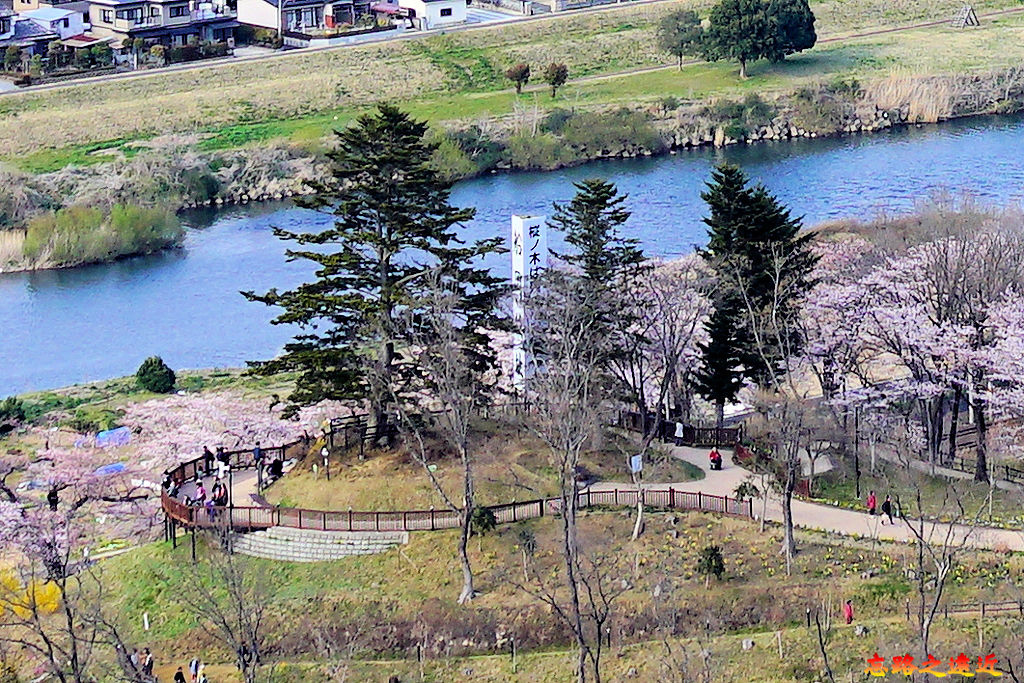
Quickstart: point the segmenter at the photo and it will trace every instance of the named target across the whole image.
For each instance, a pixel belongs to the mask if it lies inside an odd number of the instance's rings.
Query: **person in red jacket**
[[[851,600],[848,599],[843,606],[843,613],[844,619],[846,624],[851,624],[853,620],[853,610]]]
[[[866,501],[868,513],[873,516],[876,514],[877,503],[877,499],[874,490],[870,491]]]

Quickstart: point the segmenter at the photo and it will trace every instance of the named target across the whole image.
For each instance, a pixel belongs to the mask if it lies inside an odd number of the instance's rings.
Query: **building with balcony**
[[[90,0],[90,11],[91,35],[98,37],[112,36],[116,41],[111,45],[116,49],[129,49],[134,39],[142,39],[151,44],[161,44],[167,46],[181,46],[194,42],[210,41],[215,42],[226,42],[234,38],[234,30],[238,24],[235,13],[229,10],[226,6],[192,0]]]
[[[276,31],[281,35],[290,32],[299,34],[333,29],[338,26],[355,24],[358,18],[369,13],[370,0],[238,0],[238,21],[243,24]]]

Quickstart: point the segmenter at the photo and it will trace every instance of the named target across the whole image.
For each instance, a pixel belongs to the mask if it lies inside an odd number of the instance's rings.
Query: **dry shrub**
[[[865,99],[879,108],[885,110],[909,108],[908,121],[914,123],[933,123],[951,116],[953,112],[953,100],[954,88],[950,78],[938,77],[924,77],[898,74],[882,80],[873,82],[867,85]]]

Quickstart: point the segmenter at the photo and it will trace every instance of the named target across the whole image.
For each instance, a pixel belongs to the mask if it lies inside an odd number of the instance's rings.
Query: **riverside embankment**
[[[301,264],[285,262],[284,245],[272,236],[271,227],[306,228],[325,218],[281,203],[251,204],[182,214],[187,229],[183,249],[108,264],[62,270],[0,275],[0,395],[130,374],[146,356],[158,353],[175,368],[240,366],[247,360],[274,356],[291,334],[287,328],[269,325],[273,310],[244,301],[238,291],[290,287],[309,275]],[[912,210],[917,203],[936,191],[970,192],[984,201],[1004,203],[1024,198],[1024,169],[1017,153],[1024,145],[1024,119],[1018,116],[966,119],[937,126],[908,127],[872,135],[685,150],[659,158],[606,161],[557,171],[492,174],[456,184],[453,203],[477,208],[477,217],[465,227],[464,239],[506,235],[510,213],[549,214],[552,201],[572,198],[572,182],[597,174],[614,182],[630,196],[627,205],[634,214],[627,228],[650,255],[672,256],[688,252],[706,240],[701,218],[707,210],[698,196],[713,164],[721,158],[742,165],[754,179],[764,183],[810,225],[829,220]],[[497,257],[492,264],[497,273],[508,273],[506,259]]]

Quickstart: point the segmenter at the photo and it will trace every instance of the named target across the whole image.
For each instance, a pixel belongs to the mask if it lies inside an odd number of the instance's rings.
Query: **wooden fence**
[[[991,465],[991,475],[997,479],[1001,479],[1013,483],[1024,484],[1024,470],[1004,465]],[[958,454],[953,456],[947,467],[962,472],[973,474],[976,469],[976,457],[962,456]]]
[[[742,432],[740,428],[730,428],[702,427],[684,424],[683,429],[682,444],[688,446],[731,446],[739,442],[742,437]],[[658,419],[655,415],[649,414],[644,415],[635,411],[620,411],[618,418],[618,424],[621,428],[641,433],[648,433]],[[659,424],[655,436],[665,442],[672,442],[675,438],[676,421],[662,419]]]
[[[280,526],[331,531],[419,531],[457,528],[460,524],[460,514],[450,510],[375,511],[371,512],[313,510],[298,508],[243,506],[216,506],[211,509],[190,506],[171,496],[163,489],[161,495],[162,508],[169,521],[192,528],[230,525],[231,529],[250,530]],[[643,489],[644,504],[656,508],[700,510],[753,518],[751,500],[670,489]],[[365,416],[352,416],[331,420],[323,435],[332,447],[342,446],[346,449],[358,445],[362,454],[365,444],[395,435],[396,427],[389,424],[386,432],[367,427]],[[498,523],[509,523],[559,512],[562,507],[560,497],[489,506]],[[636,489],[585,491],[579,495],[579,507],[606,506],[636,506],[638,493]],[[205,472],[214,472],[217,463],[215,454],[209,458],[201,456],[179,464],[164,473],[179,486]],[[264,463],[279,459],[302,458],[308,451],[314,437],[308,435],[283,445],[261,447]],[[231,470],[249,469],[253,467],[253,448],[225,451]],[[714,436],[714,428],[692,428],[694,439],[718,436],[734,439],[739,437],[739,429],[727,429]],[[499,410],[518,412],[530,409],[526,404],[511,404]]]
[[[258,530],[275,526],[328,531],[425,531],[457,528],[461,525],[460,514],[451,510],[375,511],[331,511],[275,507],[215,507],[211,509],[188,506],[164,492],[162,496],[163,508],[167,516],[183,526],[199,528],[225,526],[239,530]],[[752,501],[723,496],[678,490],[671,487],[665,489],[617,489],[580,492],[579,507],[621,506],[634,507],[641,492],[645,505],[652,508],[696,510],[753,518]],[[489,506],[498,523],[510,523],[560,513],[561,498],[547,498]]]

